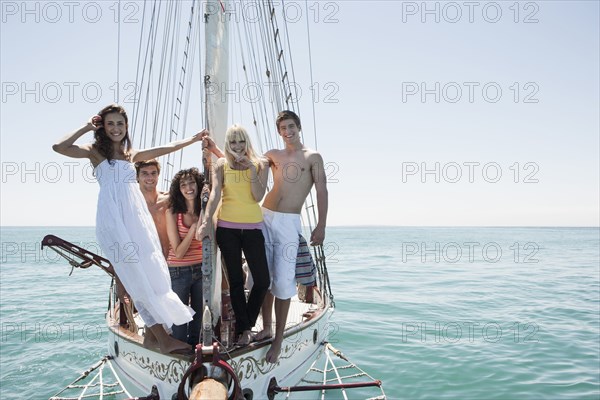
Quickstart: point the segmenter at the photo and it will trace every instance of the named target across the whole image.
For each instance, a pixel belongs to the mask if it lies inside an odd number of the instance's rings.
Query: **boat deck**
[[[318,310],[317,304],[306,303],[301,301],[296,294],[291,300],[290,307],[286,324],[288,330],[300,324],[308,319],[311,319],[313,314]],[[262,314],[260,314],[252,331],[258,332],[263,329],[263,323]],[[273,323],[271,328],[272,332],[275,332],[275,322],[276,322],[274,310],[272,311],[272,319]]]
[[[314,291],[314,303],[308,303],[303,301],[305,294],[302,286],[299,289],[299,295],[295,295],[291,300],[290,307],[286,324],[286,334],[297,329],[303,324],[311,320],[322,313],[324,306],[324,302],[318,291]],[[145,323],[136,312],[134,320],[137,326],[137,332],[132,332],[123,326],[120,326],[117,319],[109,317],[109,324],[119,335],[139,344],[143,346],[145,327]],[[260,314],[252,331],[258,334],[263,328],[263,318]],[[275,326],[276,322],[274,310],[273,309],[271,331],[275,334]],[[257,344],[261,346],[268,343],[272,340],[268,338],[258,343],[254,342],[254,348]],[[119,315],[117,306],[114,311],[113,316]]]

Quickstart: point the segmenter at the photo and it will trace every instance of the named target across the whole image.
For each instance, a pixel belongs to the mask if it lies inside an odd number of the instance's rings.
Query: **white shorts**
[[[271,278],[271,286],[270,290],[273,295],[280,299],[288,299],[292,297],[296,294],[296,280],[295,276],[296,262],[299,244],[299,235],[301,231],[300,214],[286,213],[276,212],[262,207],[264,224],[263,233],[265,240],[265,247],[268,265]]]

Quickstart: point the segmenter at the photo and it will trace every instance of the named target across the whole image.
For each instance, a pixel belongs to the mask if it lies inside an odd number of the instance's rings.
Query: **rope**
[[[119,376],[114,369],[109,359],[107,362],[107,363],[115,379],[123,389],[124,393],[129,397],[132,397],[130,393],[125,389],[125,387],[119,377]]]
[[[334,372],[337,379],[338,383],[343,383],[343,381],[340,376],[337,368],[331,357],[329,351],[326,355],[328,360],[331,364],[333,368],[332,368]],[[345,400],[348,400],[345,389],[340,389],[342,390],[342,394]],[[333,352],[332,348],[328,346],[327,348],[332,352]]]
[[[372,399],[387,399],[383,390],[381,381],[372,379],[371,377],[353,364],[350,367],[361,371],[357,374],[342,376],[338,373],[342,368],[335,365],[331,356],[332,353],[342,357],[342,354],[327,343],[327,347],[324,370],[315,369],[314,366],[317,360],[315,360],[309,369],[301,380],[304,383],[312,383],[309,385],[300,385],[285,387],[278,386],[275,378],[271,379],[267,393],[269,398],[273,398],[276,393],[287,393],[287,397],[292,392],[321,391],[321,399],[324,399],[326,390],[340,390],[344,400],[348,399],[346,389],[377,387],[382,394]],[[322,373],[323,378],[322,381],[310,381],[305,378],[311,372]],[[371,378],[371,381],[366,381],[354,382],[348,381],[354,378],[361,378],[365,376]],[[332,372],[336,376],[332,379],[328,379],[327,375]],[[331,365],[331,370],[327,367]],[[334,381],[338,383],[328,383]]]
[[[105,396],[114,396],[120,394],[124,394],[131,397],[124,387],[118,376],[112,367],[110,362],[111,356],[104,356],[102,359],[80,374],[80,376],[49,399],[51,400],[66,400],[88,398],[98,398],[102,399]],[[116,382],[112,383],[105,383],[103,379],[103,372],[105,365],[109,365],[113,376]],[[75,390],[78,389],[82,389],[77,397],[62,397],[59,395],[68,390]],[[76,384],[79,382],[91,376],[91,374],[96,371],[96,373],[87,384]],[[101,393],[93,393],[85,394],[90,389],[94,389],[99,388]],[[116,389],[120,389],[105,392],[103,388]]]
[[[121,307],[123,307],[125,313],[127,318],[128,324],[128,330],[133,333],[138,333],[138,327],[135,321],[134,316],[134,305],[133,300],[129,299],[130,300],[128,304],[126,302],[125,304],[121,303]]]

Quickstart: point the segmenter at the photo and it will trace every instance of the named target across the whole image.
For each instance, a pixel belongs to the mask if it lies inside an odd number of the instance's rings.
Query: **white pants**
[[[292,297],[296,294],[296,285],[295,272],[297,255],[299,244],[299,235],[301,231],[300,220],[300,214],[276,212],[262,207],[264,224],[263,233],[265,240],[265,246],[269,270],[271,278],[271,285],[270,290],[273,295],[280,299],[288,299]]]

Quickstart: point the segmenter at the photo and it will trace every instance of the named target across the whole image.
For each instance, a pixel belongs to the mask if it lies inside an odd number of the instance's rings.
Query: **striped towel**
[[[301,235],[299,235],[299,244],[296,263],[296,270],[295,274],[297,283],[306,286],[316,286],[316,267],[314,262],[306,239]]]

